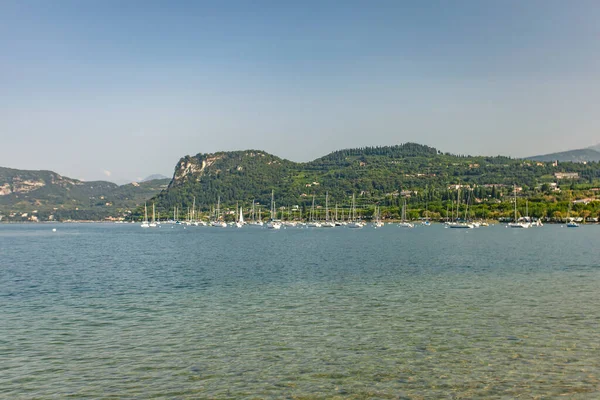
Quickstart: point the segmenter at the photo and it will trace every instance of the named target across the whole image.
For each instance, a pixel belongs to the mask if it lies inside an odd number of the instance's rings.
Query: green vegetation
[[[272,189],[278,208],[288,216],[292,206],[298,206],[292,215],[296,218],[308,215],[314,193],[318,208],[316,213],[323,214],[327,192],[331,211],[337,205],[347,215],[352,195],[356,195],[359,214],[369,219],[376,205],[380,207],[383,218],[398,218],[402,202],[407,199],[409,218],[446,218],[458,196],[456,188],[460,186],[461,204],[469,203],[470,217],[493,219],[513,217],[513,184],[520,188],[518,202],[519,214],[524,215],[527,201],[530,217],[564,219],[571,203],[571,217],[600,218],[600,163],[551,163],[497,156],[489,157],[443,153],[434,148],[412,143],[396,146],[371,147],[341,150],[307,163],[295,163],[258,150],[250,150],[186,156],[177,163],[173,178],[119,186],[109,182],[84,182],[64,177],[50,171],[24,171],[0,168],[0,214],[4,220],[29,220],[34,210],[39,220],[93,219],[100,220],[109,217],[142,218],[144,201],[155,202],[161,219],[171,218],[175,207],[179,209],[179,218],[183,218],[195,199],[196,208],[207,215],[216,204],[219,197],[228,220],[234,217],[228,213],[238,203],[248,212],[254,199],[260,206],[263,218],[267,218]]]
[[[324,206],[325,193],[329,192],[331,208],[336,204],[348,208],[352,194],[356,194],[361,214],[369,218],[376,205],[380,205],[383,217],[398,218],[402,196],[407,198],[411,218],[424,217],[427,206],[431,218],[446,218],[446,209],[452,209],[452,199],[456,200],[457,191],[450,186],[463,185],[461,203],[470,202],[472,215],[478,218],[499,218],[511,216],[513,211],[512,194],[513,183],[521,188],[519,206],[521,215],[525,213],[525,198],[529,199],[529,215],[536,217],[558,217],[560,213],[565,216],[570,199],[598,198],[598,192],[591,189],[600,187],[600,163],[550,163],[510,158],[455,155],[440,152],[434,148],[412,143],[402,145],[341,150],[307,163],[296,163],[256,150],[202,154],[182,158],[176,166],[174,177],[168,188],[153,199],[163,214],[170,216],[174,207],[184,210],[191,206],[194,198],[201,211],[208,213],[220,195],[222,207],[226,209],[239,202],[247,209],[254,200],[268,208],[271,190],[275,191],[276,203],[283,207],[299,205],[301,212],[295,215],[307,215],[314,193],[317,197],[319,205]],[[599,211],[600,202],[573,205],[572,216],[588,215],[596,217]],[[554,173],[578,173],[576,179],[558,179]]]
[[[102,220],[108,217],[123,217],[168,186],[169,180],[157,180],[119,186],[111,182],[100,181],[86,182],[64,177],[52,171],[34,171],[0,168],[0,214],[2,221],[53,220]]]

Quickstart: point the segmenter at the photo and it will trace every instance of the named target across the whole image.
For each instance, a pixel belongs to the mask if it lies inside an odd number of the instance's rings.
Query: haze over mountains
[[[528,157],[526,158],[535,161],[542,161],[549,162],[553,161],[566,162],[596,162],[600,161],[600,144],[582,149],[577,149],[547,154]]]
[[[140,181],[140,183],[154,180],[159,180],[170,179],[170,177],[160,174],[153,174],[149,176],[148,176]]]

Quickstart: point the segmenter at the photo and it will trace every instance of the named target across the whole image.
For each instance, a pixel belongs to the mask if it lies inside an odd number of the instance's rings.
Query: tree
[[[549,184],[547,183],[543,183],[541,187],[541,191],[546,194],[548,194],[549,193],[551,189]]]
[[[553,220],[558,221],[562,221],[563,219],[563,213],[560,211],[554,211],[552,215],[553,219]]]
[[[583,219],[583,223],[585,223],[587,219],[591,214],[592,213],[588,210],[584,210],[580,212],[580,215]]]

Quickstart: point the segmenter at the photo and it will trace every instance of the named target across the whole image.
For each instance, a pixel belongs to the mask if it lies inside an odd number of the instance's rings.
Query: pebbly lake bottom
[[[0,226],[2,266],[0,270],[0,398],[333,398],[529,398],[544,397],[595,398],[600,391],[600,228],[588,227],[573,231],[554,226],[525,230],[509,230],[498,226],[465,231],[432,227],[349,230],[288,229],[276,232],[249,227],[237,230],[164,226],[150,232],[137,226],[61,224],[54,233],[48,225],[22,225]]]

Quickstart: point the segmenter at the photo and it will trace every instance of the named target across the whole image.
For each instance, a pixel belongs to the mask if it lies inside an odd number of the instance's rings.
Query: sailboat
[[[194,196],[193,203],[193,218],[194,222],[192,223],[196,226],[207,226],[207,223],[204,221],[198,219],[198,215],[200,210],[196,211],[195,206],[195,198]]]
[[[320,222],[316,220],[315,209],[315,194],[313,194],[312,205],[310,213],[310,219],[308,223],[307,222],[307,227],[318,228],[322,226]]]
[[[570,218],[571,205],[571,201],[569,198],[569,204],[567,214],[567,222],[566,226],[569,228],[574,228],[579,227],[579,224],[575,222],[572,218]]]
[[[328,201],[328,192],[326,192],[326,217],[325,222],[324,222],[320,225],[325,228],[335,227],[335,222],[330,220],[329,216]]]
[[[282,225],[286,227],[295,227],[297,226],[297,222],[293,220],[293,216],[292,209],[288,204],[287,209],[288,209],[287,220],[283,221],[282,220]],[[282,218],[283,216],[283,211],[282,213]]]
[[[221,220],[220,211],[220,197],[219,195],[218,200],[215,218],[211,223],[211,226],[215,227],[219,227],[226,228],[227,226],[227,224],[223,221]]]
[[[430,226],[431,224],[429,220],[428,207],[428,198],[426,197],[426,203],[425,218],[421,223],[422,225],[426,226]],[[427,188],[426,186],[426,196],[427,196],[428,195]]]
[[[406,203],[406,199],[404,199],[404,201],[401,213],[401,222],[399,223],[399,227],[412,228],[414,227],[414,225],[406,220],[406,208],[407,204]]]
[[[518,219],[517,214],[517,202],[516,189],[516,185],[514,185],[514,191],[513,189],[514,197],[514,221],[509,223],[507,227],[514,228],[529,228],[531,225],[528,221],[524,219],[522,220]]]
[[[383,227],[384,225],[380,218],[380,210],[378,206],[377,207],[376,205],[374,214],[375,220],[373,224],[374,227],[377,228]]]
[[[274,192],[272,189],[271,208],[271,219],[267,224],[267,228],[269,229],[273,229],[277,230],[281,229],[282,223],[281,225],[281,221],[277,220],[276,217],[276,209],[274,199]]]
[[[252,205],[252,220],[251,224],[254,225],[263,226],[263,223],[260,216],[260,206],[256,207],[255,200],[253,200]],[[258,211],[257,212],[257,208],[258,208]],[[257,218],[258,216],[258,220]]]
[[[342,226],[342,222],[338,217],[338,205],[336,202],[335,208],[335,212],[334,225],[337,226]],[[342,219],[343,221],[343,216]]]
[[[157,225],[155,215],[155,205],[153,202],[153,206],[152,211],[153,211],[152,216],[152,221],[149,225],[149,227],[157,227]]]
[[[193,198],[193,203],[191,211],[191,216],[190,221],[191,225],[197,226],[201,224],[197,221],[197,218],[195,206],[195,195]]]
[[[257,225],[261,226],[265,225],[264,224],[261,217],[261,209],[259,205],[258,210],[258,220],[256,222]]]
[[[347,225],[348,228],[354,228],[356,229],[363,228],[364,224],[356,219],[356,207],[355,196],[353,193],[352,202],[352,215],[351,219],[349,214],[349,221]]]
[[[446,228],[455,224],[456,223],[454,219],[454,201],[452,198],[451,203],[451,205],[450,214],[448,214],[448,205],[446,214],[447,215],[445,223],[446,227]],[[451,216],[449,218],[448,215],[450,215]]]
[[[144,220],[140,226],[143,228],[149,228],[148,218],[147,213],[147,206],[145,202],[145,216]]]
[[[243,211],[241,206],[239,209],[239,217],[237,222],[236,223],[236,227],[239,228],[243,227],[244,224]]]
[[[450,228],[459,229],[473,229],[475,226],[472,224],[467,222],[468,208],[468,202],[466,205],[465,213],[465,217],[463,222],[458,222],[460,213],[460,186],[457,191],[457,207],[456,205],[457,213],[457,221],[450,225]]]
[[[428,226],[432,225],[431,224],[429,219],[428,210],[428,202],[426,201],[425,219],[421,223],[421,225]]]

